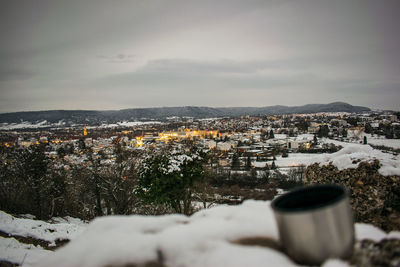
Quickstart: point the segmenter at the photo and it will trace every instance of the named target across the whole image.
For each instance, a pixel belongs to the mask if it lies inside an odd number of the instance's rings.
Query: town
[[[76,125],[64,127],[43,124],[33,125],[27,128],[4,124],[0,128],[0,146],[7,147],[27,147],[40,144],[48,144],[47,151],[48,156],[54,159],[64,158],[65,154],[81,156],[89,149],[96,153],[105,153],[111,164],[116,159],[112,152],[114,146],[118,144],[130,151],[146,151],[157,148],[180,146],[190,144],[205,149],[218,151],[220,162],[231,162],[235,152],[260,159],[278,155],[285,155],[292,152],[311,152],[323,151],[330,148],[318,142],[318,138],[324,137],[345,142],[368,142],[368,135],[381,139],[400,139],[400,125],[397,112],[371,112],[360,114],[352,114],[344,112],[333,113],[296,114],[290,114],[270,116],[243,116],[239,118],[221,118],[199,119],[184,117],[168,117],[164,121],[128,122],[113,124],[104,124],[97,126]],[[372,145],[379,146],[379,142],[373,142]],[[383,149],[391,149],[383,146]]]
[[[147,121],[125,122],[95,126],[75,125],[66,127],[49,125],[42,123],[23,128],[10,124],[3,124],[1,129],[1,152],[2,170],[5,177],[13,177],[18,171],[25,170],[23,176],[29,176],[28,170],[38,168],[17,154],[24,155],[34,162],[36,147],[40,147],[46,167],[42,175],[49,177],[47,182],[41,181],[37,186],[44,187],[44,183],[53,183],[55,179],[61,183],[56,194],[53,187],[48,189],[52,197],[44,202],[44,193],[37,193],[37,206],[47,209],[38,211],[39,217],[49,217],[57,215],[71,215],[85,219],[108,214],[161,214],[173,212],[191,214],[200,208],[207,208],[217,204],[238,204],[247,199],[269,200],[286,190],[302,184],[305,169],[316,155],[325,155],[340,151],[345,143],[366,144],[385,152],[396,155],[400,152],[399,147],[390,145],[391,140],[400,139],[400,126],[397,113],[389,112],[371,112],[359,114],[340,112],[335,113],[289,114],[270,116],[244,116],[236,118],[217,118],[199,119],[184,117],[169,117],[162,121]],[[203,166],[200,182],[194,178],[184,187],[192,189],[190,197],[185,197],[188,202],[177,205],[172,204],[169,194],[166,200],[158,201],[159,193],[148,201],[139,200],[131,196],[138,192],[140,173],[147,159],[164,154],[169,161],[164,167],[168,169],[177,162],[182,165],[183,161],[176,158],[177,153],[189,157],[201,154],[202,160],[195,163]],[[20,197],[21,191],[14,192],[3,185],[4,204]],[[17,209],[18,204],[10,203],[10,207]],[[150,188],[142,188],[145,195]],[[156,175],[168,175],[170,171]],[[33,170],[32,177],[38,174]],[[28,155],[23,151],[32,151]],[[68,196],[63,196],[69,190]]]

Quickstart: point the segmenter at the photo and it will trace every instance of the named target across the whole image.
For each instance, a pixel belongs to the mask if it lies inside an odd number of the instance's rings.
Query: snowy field
[[[161,257],[167,266],[266,266],[297,266],[287,256],[280,252],[270,248],[258,246],[240,245],[236,241],[245,238],[256,238],[278,240],[277,230],[269,201],[255,201],[249,200],[238,206],[220,206],[200,211],[189,217],[181,215],[149,216],[109,216],[96,219],[88,225],[76,219],[60,220],[54,224],[28,219],[19,219],[2,212],[0,214],[0,231],[26,236],[32,236],[52,241],[59,237],[73,239],[70,243],[55,252],[49,251],[37,246],[23,244],[12,238],[0,238],[0,258],[15,263],[23,263],[23,266],[93,266],[122,265],[130,263],[140,264],[152,261],[157,262]],[[357,240],[368,239],[378,241],[387,237],[393,237],[400,238],[400,232],[392,232],[388,234],[371,225],[363,224],[355,224]],[[337,260],[329,260],[322,266],[348,266],[344,262]],[[45,229],[54,229],[52,233]]]
[[[118,122],[114,124],[103,124],[99,126],[87,127],[90,128],[109,128],[128,127],[132,127],[145,125],[162,124],[161,122],[157,121],[147,121],[143,122],[139,121],[127,122],[129,121],[124,121],[122,122]]]
[[[65,127],[66,123],[66,122],[62,120],[57,123],[50,123],[45,120],[40,122],[32,124],[33,123],[24,121],[20,123],[0,123],[0,130],[5,130],[26,129],[42,128],[53,127]],[[112,124],[103,124],[99,126],[88,126],[87,129],[104,128],[111,128],[128,127],[132,127],[145,125],[162,124],[162,122],[156,121],[121,121],[123,122],[119,122]]]
[[[29,122],[13,123],[7,124],[9,123],[1,123],[0,126],[0,130],[6,130],[23,129],[42,128],[53,126],[62,126],[66,123],[62,121],[61,121],[58,123],[53,124],[49,124],[46,120],[33,124]]]
[[[367,143],[377,146],[381,146],[390,147],[396,149],[400,149],[400,139],[387,139],[383,136],[379,136],[375,135],[373,136],[370,134],[364,134],[362,135],[367,137]]]
[[[366,145],[354,143],[349,143],[325,138],[321,138],[318,142],[329,144],[333,144],[344,147],[337,152],[329,154],[329,153],[314,154],[300,153],[289,153],[287,158],[283,158],[282,156],[278,156],[275,162],[277,167],[283,167],[304,165],[307,166],[314,163],[318,163],[324,165],[331,163],[340,170],[351,168],[357,168],[360,161],[368,161],[370,162],[376,159],[379,160],[382,166],[379,170],[379,173],[386,176],[389,175],[400,175],[400,155],[394,155],[389,153],[385,153],[380,150],[372,148],[370,145]],[[400,140],[395,140],[383,139],[384,142],[388,147],[390,143],[394,148],[396,142],[400,142]],[[312,135],[300,135],[298,138],[311,140]]]
[[[390,147],[396,149],[400,149],[400,139],[387,139],[383,136],[373,135],[364,133],[362,134],[361,134],[359,139],[358,142],[363,141],[364,136],[368,137],[367,138],[367,143],[372,145]],[[319,139],[321,138],[317,139],[323,143],[333,143],[335,144],[344,146],[353,143],[342,142],[330,139],[325,138]],[[294,138],[297,141],[312,141],[314,135],[312,134],[302,134]],[[280,139],[286,139],[286,135],[278,135]],[[356,140],[353,142],[357,142]]]

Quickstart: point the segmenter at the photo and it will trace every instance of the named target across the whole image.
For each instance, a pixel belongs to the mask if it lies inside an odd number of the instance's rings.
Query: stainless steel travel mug
[[[352,254],[354,242],[354,226],[347,189],[341,186],[333,185],[317,185],[298,188],[275,199],[271,204],[276,220],[279,232],[281,246],[286,253],[295,261],[302,264],[317,265],[322,263],[329,258],[347,258]]]

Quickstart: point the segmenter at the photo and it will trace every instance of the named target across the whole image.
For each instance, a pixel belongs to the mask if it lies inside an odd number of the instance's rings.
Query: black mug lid
[[[335,184],[326,184],[322,185],[316,185],[301,187],[293,190],[285,194],[280,196],[272,201],[271,206],[274,211],[281,212],[297,212],[314,210],[334,204],[347,197],[348,195],[347,189],[345,187]]]

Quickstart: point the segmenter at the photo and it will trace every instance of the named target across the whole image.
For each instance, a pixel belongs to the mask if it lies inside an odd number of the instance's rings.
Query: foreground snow
[[[249,200],[238,206],[220,206],[200,211],[189,217],[181,215],[149,216],[110,216],[96,219],[86,227],[76,223],[65,223],[62,227],[58,224],[59,229],[64,228],[67,234],[69,224],[73,234],[65,237],[74,237],[72,242],[61,248],[54,253],[31,245],[22,244],[11,238],[0,238],[0,258],[13,262],[19,263],[23,262],[24,266],[50,266],[95,266],[122,265],[130,263],[140,264],[148,262],[156,262],[162,259],[167,266],[298,266],[285,255],[273,249],[259,246],[248,246],[240,245],[235,242],[240,239],[255,237],[277,241],[278,237],[276,226],[269,201],[257,201]],[[28,230],[33,227],[45,228],[49,225],[45,222],[26,219],[17,219],[5,213],[0,213],[0,217],[14,218],[13,229],[9,220],[1,220],[0,228],[22,233],[27,236],[31,234]],[[378,241],[387,237],[393,237],[400,238],[400,232],[394,232],[387,234],[374,226],[366,224],[356,224],[356,234],[358,240],[367,239]],[[345,262],[337,260],[329,260],[323,266],[348,266]],[[46,233],[41,236],[52,240]],[[16,229],[26,229],[20,231]]]
[[[20,242],[13,238],[8,238],[0,237],[0,260],[4,260],[10,262],[19,264],[23,264],[25,266],[31,266],[39,261],[44,257],[49,255],[53,253],[52,251],[46,250],[39,246],[35,246],[31,244],[25,244]]]
[[[81,234],[84,230],[87,225],[88,224],[78,219],[68,217],[66,218],[53,218],[54,223],[48,223],[43,221],[24,218],[17,218],[4,212],[0,211],[0,231],[8,234],[12,236],[30,237],[49,242],[50,246],[55,245],[55,241],[58,240],[73,239]],[[10,262],[30,266],[39,261],[43,257],[53,253],[53,252],[45,249],[40,246],[36,246],[32,244],[24,244],[12,237],[5,238],[0,236],[0,260],[4,260]]]
[[[30,219],[21,218],[17,218],[2,211],[0,211],[0,231],[13,235],[23,236],[27,237],[31,237],[47,241],[55,245],[55,240],[72,239],[81,234],[87,224],[78,219],[68,217],[63,219],[61,218],[54,218],[55,223],[48,223],[43,221]]]

